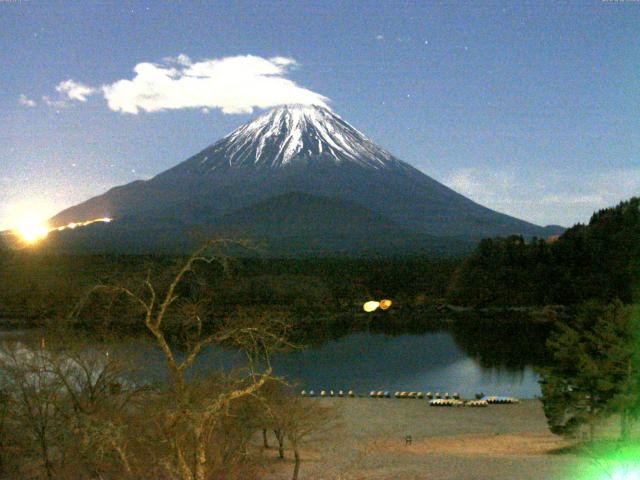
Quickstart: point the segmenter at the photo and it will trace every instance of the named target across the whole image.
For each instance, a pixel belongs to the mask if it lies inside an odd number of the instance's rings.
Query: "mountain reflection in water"
[[[450,326],[410,331],[380,332],[365,331],[337,332],[323,336],[329,339],[303,349],[274,355],[272,359],[274,373],[296,384],[298,389],[331,390],[353,390],[364,395],[372,390],[440,392],[458,392],[466,398],[480,392],[529,398],[541,394],[534,367],[544,362],[544,344],[548,330],[547,326],[515,323],[489,324],[482,322],[460,322]],[[139,382],[162,381],[167,378],[162,355],[153,342],[140,338],[132,338],[109,344],[114,353],[137,358],[136,364],[140,367],[132,376]],[[222,368],[231,369],[243,365],[244,356],[240,352],[215,346],[203,351],[193,368],[195,374]],[[27,341],[28,333],[16,335],[2,335],[2,341]]]
[[[499,351],[492,359],[492,350],[499,349],[500,345],[494,345],[492,349],[479,353],[481,348],[489,345],[471,343],[471,337],[465,337],[466,346],[473,347],[470,352],[464,350],[458,342],[460,337],[449,331],[417,333],[392,336],[380,333],[355,332],[307,350],[276,356],[273,362],[276,373],[299,381],[302,388],[344,390],[353,389],[365,394],[372,390],[390,390],[457,392],[468,397],[477,392],[512,395],[530,399],[540,393],[533,362],[529,363],[525,359],[506,361],[508,354]]]

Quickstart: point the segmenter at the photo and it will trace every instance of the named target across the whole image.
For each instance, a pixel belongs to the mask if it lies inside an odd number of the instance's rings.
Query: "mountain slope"
[[[434,238],[416,234],[406,230],[380,215],[360,206],[336,199],[294,192],[271,198],[221,217],[215,227],[216,233],[227,236],[249,238],[266,241],[268,251],[280,254],[327,254],[388,253],[399,254],[405,251],[456,254],[470,251],[474,244],[458,240]]]
[[[470,252],[476,244],[460,239],[432,237],[413,233],[397,225],[380,215],[367,209],[345,201],[295,192],[276,196],[222,216],[207,224],[187,225],[176,219],[166,219],[162,222],[123,218],[119,222],[108,225],[95,225],[81,230],[57,232],[51,235],[45,248],[54,252],[135,253],[155,252],[172,254],[196,249],[205,239],[215,237],[250,239],[259,250],[261,255],[280,256],[308,256],[345,255],[349,256],[373,254],[400,255],[407,252],[422,253],[439,256],[457,255]],[[141,239],[135,234],[142,229],[147,234]]]
[[[312,106],[288,106],[275,109],[240,127],[216,143],[183,162],[147,181],[138,181],[119,187],[62,212],[51,219],[51,224],[58,225],[106,216],[115,218],[114,226],[123,221],[143,224],[166,223],[168,219],[174,219],[181,225],[215,225],[225,215],[271,198],[293,192],[334,199],[365,208],[380,215],[407,232],[434,237],[462,237],[473,239],[497,235],[517,234],[544,236],[557,232],[496,212],[477,204],[436,181],[372,143],[369,139],[328,109]],[[145,232],[141,230],[137,235],[143,237]]]

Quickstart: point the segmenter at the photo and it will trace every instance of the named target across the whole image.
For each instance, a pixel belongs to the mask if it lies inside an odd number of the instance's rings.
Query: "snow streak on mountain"
[[[382,169],[399,166],[401,162],[393,158],[390,153],[374,144],[364,135],[327,108],[318,106],[292,105],[277,108],[240,127],[216,143],[199,162],[202,167],[214,170],[222,166],[231,167],[283,167],[299,161],[308,162],[312,160],[332,161],[336,163],[349,162],[371,169]]]

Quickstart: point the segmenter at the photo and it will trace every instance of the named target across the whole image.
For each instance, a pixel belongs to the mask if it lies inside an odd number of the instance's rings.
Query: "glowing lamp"
[[[368,313],[375,312],[373,311],[377,310],[380,305],[380,302],[374,301],[367,301],[363,306],[364,311]]]
[[[48,226],[41,224],[31,223],[27,223],[17,227],[15,230],[15,234],[26,244],[33,244],[47,237],[49,232]]]
[[[380,309],[385,310],[389,309],[391,307],[392,303],[392,301],[387,299],[382,299],[384,300],[381,300],[379,305]]]

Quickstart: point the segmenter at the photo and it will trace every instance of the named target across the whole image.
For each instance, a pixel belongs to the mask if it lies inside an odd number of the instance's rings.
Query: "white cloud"
[[[71,102],[75,101],[80,102],[86,102],[88,96],[99,92],[99,90],[84,84],[69,79],[61,82],[54,88],[59,94],[55,97],[51,97],[48,95],[43,95],[41,98],[42,102],[47,106],[59,110],[71,106]]]
[[[268,60],[277,65],[279,65],[284,67],[293,66],[298,66],[297,62],[293,59],[288,57],[276,56],[277,57],[272,57]]]
[[[163,60],[166,63],[175,63],[180,65],[184,65],[186,66],[191,64],[192,62],[189,56],[188,56],[184,54],[179,54],[178,56],[174,57],[164,57]]]
[[[29,99],[26,95],[22,94],[19,97],[18,102],[20,105],[28,107],[33,107],[37,106],[37,104],[35,100]]]
[[[61,99],[53,99],[46,95],[42,95],[42,100],[47,106],[58,109],[62,108],[66,108],[68,105],[66,101]]]
[[[573,206],[579,206],[584,205],[589,206],[601,204],[605,201],[603,196],[600,194],[568,194],[556,193],[543,196],[539,201],[544,205],[560,206],[564,205]]]
[[[68,79],[59,83],[56,87],[56,91],[67,97],[69,100],[73,100],[82,102],[86,102],[88,96],[97,92],[95,88],[90,87],[81,83],[76,82],[70,79]]]
[[[555,224],[570,226],[578,222],[588,222],[593,212],[616,204],[640,193],[640,167],[634,168],[618,169],[579,176],[569,174],[547,173],[539,177],[509,169],[493,170],[474,168],[465,168],[453,172],[442,182],[456,191],[485,206],[510,215],[542,225]]]
[[[508,175],[504,172],[494,172],[490,173],[483,171],[481,176],[478,170],[471,168],[465,168],[454,172],[445,180],[446,184],[458,192],[470,197],[481,196],[485,196],[497,188],[503,188],[508,185],[509,181]]]
[[[134,67],[135,76],[130,80],[123,79],[101,88],[110,109],[124,113],[136,114],[140,111],[153,112],[172,109],[194,108],[220,109],[225,113],[251,113],[254,108],[267,108],[291,103],[327,105],[328,98],[300,86],[285,77],[289,70],[297,65],[294,59],[283,57],[266,58],[250,55],[208,59],[193,63],[185,54],[174,57],[166,58],[164,64],[140,63]]]

